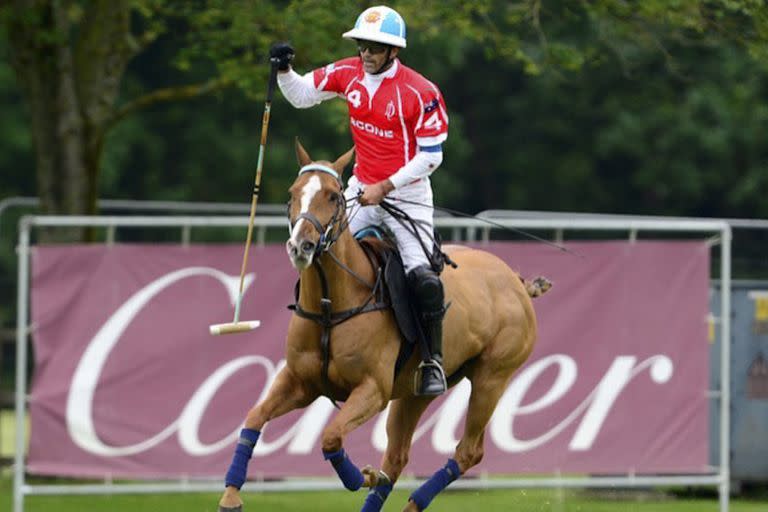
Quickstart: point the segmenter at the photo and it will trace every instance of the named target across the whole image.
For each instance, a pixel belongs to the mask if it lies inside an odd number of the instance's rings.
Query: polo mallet
[[[264,155],[269,123],[272,98],[277,78],[277,62],[271,62],[271,67],[266,98],[263,115],[260,144],[255,181],[252,198],[249,221],[241,270],[239,292],[235,305],[234,318],[231,323],[215,324],[209,326],[210,334],[217,335],[246,332],[256,329],[260,325],[260,321],[240,321],[239,318],[244,286],[244,282],[249,252],[251,244],[256,209],[258,200]]]

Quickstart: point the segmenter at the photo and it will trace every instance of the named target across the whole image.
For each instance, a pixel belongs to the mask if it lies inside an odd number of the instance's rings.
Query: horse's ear
[[[295,140],[295,145],[296,153],[299,165],[302,167],[311,163],[312,163],[312,160],[307,152],[301,144],[297,136]]]
[[[341,176],[344,170],[350,163],[353,157],[355,149],[354,145],[350,150],[345,153],[334,162],[332,166]]]

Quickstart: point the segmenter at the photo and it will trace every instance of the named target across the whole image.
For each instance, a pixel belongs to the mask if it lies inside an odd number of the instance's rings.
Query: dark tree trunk
[[[84,16],[79,22],[75,37],[71,21],[70,2],[63,0],[15,0],[13,20],[9,30],[12,62],[29,109],[36,157],[38,191],[42,213],[86,215],[95,214],[98,194],[98,178],[105,131],[115,110],[115,101],[126,65],[133,55],[129,22],[130,10],[127,0],[94,0]],[[81,240],[87,237],[87,230],[51,230],[41,236],[46,241],[64,241]]]

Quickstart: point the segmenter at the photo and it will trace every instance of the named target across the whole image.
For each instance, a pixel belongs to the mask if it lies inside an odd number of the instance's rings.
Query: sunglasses
[[[368,41],[358,41],[358,49],[360,53],[364,53],[366,50],[373,54],[379,54],[384,52],[388,49],[388,45],[376,42]]]

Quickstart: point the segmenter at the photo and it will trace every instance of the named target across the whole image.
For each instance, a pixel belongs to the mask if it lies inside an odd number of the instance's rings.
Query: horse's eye
[[[329,201],[333,203],[338,202],[339,198],[339,194],[335,192],[334,192],[329,195]]]

